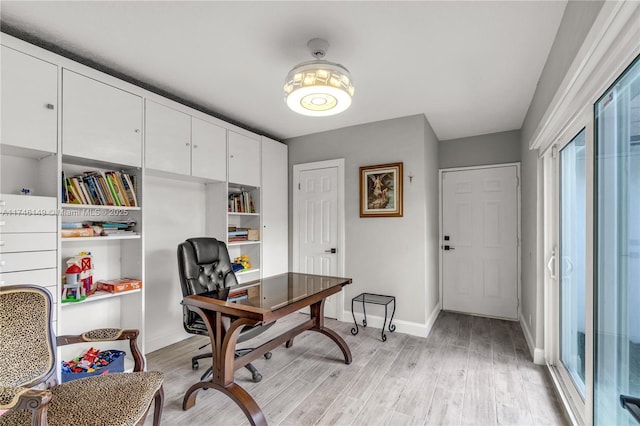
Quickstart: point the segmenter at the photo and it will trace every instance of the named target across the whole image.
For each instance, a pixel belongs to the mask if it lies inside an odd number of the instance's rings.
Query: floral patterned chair
[[[52,312],[51,296],[47,290],[33,285],[0,287],[0,425],[99,425],[103,426],[142,425],[151,404],[155,400],[153,425],[159,425],[162,412],[163,398],[163,373],[154,371],[144,372],[144,359],[137,345],[138,330],[103,329],[90,331],[78,336],[59,336],[56,340],[51,326]],[[93,376],[56,385],[56,346],[77,343],[122,340],[129,339],[131,351],[135,361],[134,372]]]

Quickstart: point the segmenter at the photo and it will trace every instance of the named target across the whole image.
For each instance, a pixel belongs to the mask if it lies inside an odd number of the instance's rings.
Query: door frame
[[[543,179],[544,183],[544,223],[541,230],[544,241],[544,286],[545,298],[544,319],[545,341],[544,347],[545,359],[555,385],[562,389],[561,401],[568,409],[568,415],[574,424],[592,424],[593,395],[594,325],[593,321],[594,315],[593,245],[594,241],[594,131],[593,108],[585,105],[565,127],[554,143],[546,150],[540,154],[541,161],[545,162]],[[585,208],[585,255],[585,394],[584,399],[574,387],[572,379],[560,360],[560,290],[559,267],[560,228],[560,151],[566,146],[585,128],[585,189],[586,193]]]
[[[438,183],[439,197],[439,255],[439,275],[440,309],[443,310],[443,243],[443,206],[444,208],[443,198],[442,183],[443,173],[448,172],[465,171],[486,169],[508,167],[516,167],[517,189],[516,200],[517,232],[517,315],[519,320],[522,321],[521,304],[521,210],[521,185],[520,162],[513,162],[511,163],[504,163],[487,165],[449,168],[439,169]]]
[[[296,189],[300,184],[300,172],[304,171],[335,167],[337,168],[337,223],[338,232],[337,245],[337,276],[345,276],[345,175],[344,171],[345,165],[345,161],[343,157],[338,159],[298,164],[293,165],[292,187],[293,197],[292,213],[293,217],[293,226],[292,233],[293,237],[292,248],[293,255],[292,262],[294,272],[299,271],[299,234],[298,230],[299,224],[299,193]],[[345,321],[344,296],[344,290],[336,294],[336,312],[337,320],[341,321]]]

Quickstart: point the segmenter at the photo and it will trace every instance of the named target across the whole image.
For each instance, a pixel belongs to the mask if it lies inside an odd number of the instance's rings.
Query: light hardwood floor
[[[352,351],[353,363],[345,366],[341,352],[330,339],[317,333],[307,332],[296,338],[292,348],[277,348],[270,360],[259,359],[253,363],[263,376],[261,383],[251,383],[250,374],[245,368],[236,372],[236,379],[256,400],[261,407],[270,425],[551,425],[567,424],[544,368],[532,363],[519,323],[441,312],[429,337],[423,338],[387,332],[387,342],[380,341],[380,329],[368,327],[355,336],[349,332],[353,324],[327,320],[326,324],[342,336]],[[190,359],[208,339],[196,336],[147,355],[148,369],[165,371],[165,400],[162,424],[167,425],[248,425],[243,412],[228,398],[215,390],[200,391],[195,406],[187,412],[181,408],[184,392],[198,379],[211,359],[201,360],[199,371],[192,371]],[[293,314],[279,322],[259,339],[266,340],[279,331],[305,319],[303,314]],[[144,425],[151,425],[152,409]]]

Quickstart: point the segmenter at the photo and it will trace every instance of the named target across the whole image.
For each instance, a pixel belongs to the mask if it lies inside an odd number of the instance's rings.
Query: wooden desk
[[[211,379],[194,384],[187,391],[183,400],[183,411],[195,405],[197,394],[201,388],[211,388],[223,392],[239,405],[252,425],[267,425],[266,420],[259,406],[247,391],[234,382],[234,372],[284,343],[289,347],[293,344],[294,337],[307,330],[315,331],[324,334],[334,341],[342,351],[346,364],[350,364],[352,360],[351,353],[345,341],[334,331],[324,326],[324,304],[326,298],[341,291],[342,287],[352,282],[351,278],[344,278],[295,273],[287,273],[240,285],[236,288],[248,287],[249,299],[234,303],[198,295],[184,297],[183,303],[202,317],[207,327],[211,339],[213,369]],[[270,340],[249,353],[235,359],[234,352],[238,337],[243,327],[270,323],[308,306],[310,307],[310,319]]]

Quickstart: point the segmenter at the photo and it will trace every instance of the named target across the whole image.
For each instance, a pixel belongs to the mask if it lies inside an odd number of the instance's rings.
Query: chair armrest
[[[32,411],[32,425],[47,425],[47,412],[48,404],[52,396],[51,392],[47,390],[39,390],[21,387],[6,387],[0,386],[0,410],[18,410],[23,409]]]
[[[135,362],[134,371],[144,371],[145,365],[144,358],[138,346],[137,341],[139,334],[139,330],[133,329],[126,329],[107,328],[103,329],[97,329],[86,332],[80,335],[65,335],[57,337],[57,346],[87,342],[113,341],[120,340],[129,340],[130,349]]]

